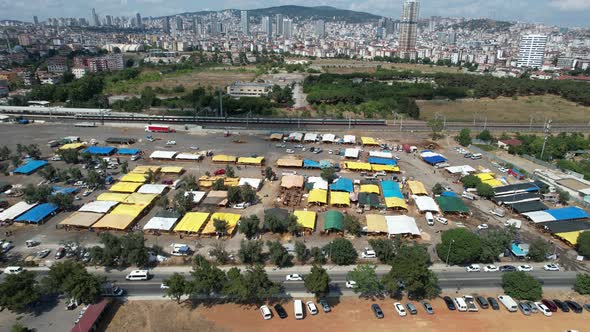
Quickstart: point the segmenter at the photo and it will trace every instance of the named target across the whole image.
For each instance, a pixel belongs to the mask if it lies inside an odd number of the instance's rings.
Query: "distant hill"
[[[469,20],[464,22],[452,25],[451,27],[455,29],[480,30],[492,32],[497,32],[506,31],[514,24],[510,22],[501,21],[497,21],[489,19],[475,19]]]

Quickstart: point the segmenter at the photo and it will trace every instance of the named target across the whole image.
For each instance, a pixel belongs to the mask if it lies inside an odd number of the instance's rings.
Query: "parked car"
[[[296,152],[292,149],[286,149],[286,153],[289,154],[293,154]]]
[[[552,312],[557,312],[558,308],[556,304],[552,301],[547,299],[542,299],[541,302],[543,304]]]
[[[500,310],[500,308],[499,304],[496,300],[496,299],[492,297],[488,297],[487,300],[494,311],[495,310]]]
[[[552,316],[552,311],[544,304],[540,302],[535,302],[535,304],[540,312],[547,317]]]
[[[482,309],[487,309],[489,308],[489,304],[487,300],[482,296],[477,296],[475,297],[477,302]]]
[[[533,271],[533,268],[529,265],[519,265],[517,268],[518,271],[527,272]]]
[[[267,305],[263,305],[260,307],[260,311],[262,316],[264,320],[270,320],[272,317],[272,313],[270,309]]]
[[[519,302],[518,305],[519,308],[524,315],[529,316],[531,313],[531,311],[528,305],[524,302]]]
[[[436,221],[437,221],[442,224],[445,225],[449,224],[448,223],[448,219],[441,216],[437,216],[439,215],[435,216]]]
[[[306,302],[307,307],[309,311],[312,315],[317,315],[318,313],[317,307],[314,302],[310,301]]]
[[[477,264],[472,264],[468,266],[467,265],[466,270],[468,272],[479,272],[481,271],[481,267]]]
[[[286,276],[286,281],[303,281],[303,276],[299,274],[290,274]]]
[[[563,312],[569,312],[570,310],[567,304],[557,299],[554,299],[553,301],[558,308]]]
[[[426,301],[423,301],[421,302],[425,310],[428,314],[434,314],[434,312],[433,308],[430,303]]]
[[[375,316],[379,319],[385,318],[383,312],[378,304],[372,304],[371,307],[372,311],[373,311]]]
[[[454,302],[452,298],[448,296],[444,296],[443,299],[446,305],[449,310],[456,310],[456,307]]]
[[[510,265],[502,265],[504,266],[500,266],[499,269],[500,272],[515,272],[516,270],[516,268],[514,266]]]
[[[576,302],[572,300],[566,300],[565,303],[570,309],[576,313],[582,313],[583,311],[583,307],[579,304]]]
[[[31,248],[29,247],[34,247],[40,244],[40,242],[35,240],[27,240],[25,241],[26,247]]]
[[[408,312],[412,315],[416,315],[417,313],[417,309],[414,305],[413,303],[409,302],[405,304]]]
[[[66,255],[66,251],[65,248],[61,247],[59,248],[58,248],[55,254],[55,259],[58,260],[62,258]]]
[[[348,280],[350,281],[346,281],[346,288],[350,288],[351,289],[356,287],[356,281]]]
[[[526,303],[529,307],[531,311],[531,313],[535,314],[539,312],[538,308],[535,303],[531,301],[527,301]]]
[[[226,173],[225,169],[219,169],[215,171],[214,174],[215,176],[224,175]]]
[[[487,265],[484,267],[484,271],[487,272],[498,272],[499,270],[499,268],[497,266],[493,265]]]
[[[477,226],[477,229],[480,230],[485,230],[489,228],[488,224],[484,224],[486,223],[482,224],[481,224]]]
[[[24,271],[24,270],[22,267],[18,266],[9,266],[4,269],[4,274],[9,275],[18,274]]]
[[[586,303],[582,306],[586,309],[586,310],[590,312],[590,304]]]
[[[559,266],[556,264],[551,264],[553,263],[544,265],[543,269],[546,271],[559,271]]]
[[[323,299],[320,299],[318,303],[319,303],[325,313],[331,312],[331,308],[328,302],[325,298],[321,298]]]
[[[374,250],[367,248],[365,248],[361,255],[363,259],[370,259],[377,258],[376,253]]]
[[[401,303],[397,302],[395,303],[394,304],[394,308],[398,314],[398,315],[402,317],[407,315],[407,313],[404,307]]]
[[[275,304],[274,308],[277,313],[278,316],[282,319],[288,317],[286,310],[283,308],[281,304]]]
[[[168,140],[170,141],[167,141],[166,145],[176,145],[176,141],[172,140]]]
[[[44,249],[38,252],[38,257],[40,258],[44,258],[48,256],[51,251],[50,249]]]

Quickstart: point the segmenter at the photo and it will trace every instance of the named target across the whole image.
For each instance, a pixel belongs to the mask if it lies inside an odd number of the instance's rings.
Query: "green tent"
[[[334,210],[331,210],[326,212],[325,217],[324,227],[324,231],[328,231],[332,230],[343,231],[344,219],[344,217],[342,213]]]
[[[372,193],[361,192],[358,196],[358,203],[362,205],[367,205],[373,208],[377,208],[380,204],[379,195]]]
[[[445,213],[470,213],[468,208],[463,201],[463,200],[457,197],[445,196],[438,196],[436,200],[441,209]]]

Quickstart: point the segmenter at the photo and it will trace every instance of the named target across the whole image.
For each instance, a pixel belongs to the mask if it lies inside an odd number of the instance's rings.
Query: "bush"
[[[576,280],[574,286],[574,290],[580,294],[585,295],[590,295],[590,274],[588,273],[578,273],[576,276]]]
[[[580,255],[588,257],[590,257],[590,231],[586,231],[579,234],[577,241],[577,249]]]
[[[338,265],[346,265],[355,264],[358,254],[351,241],[343,238],[336,238],[329,244],[324,248],[328,253],[332,262]]]
[[[539,281],[527,273],[518,271],[520,272],[509,272],[504,274],[502,278],[502,286],[506,294],[516,299],[522,300],[537,301],[542,297],[542,287]]]
[[[436,246],[438,256],[444,262],[446,262],[448,258],[448,263],[452,265],[459,264],[467,264],[475,262],[480,258],[482,250],[482,246],[480,238],[475,234],[464,228],[457,228],[442,232],[442,242]]]

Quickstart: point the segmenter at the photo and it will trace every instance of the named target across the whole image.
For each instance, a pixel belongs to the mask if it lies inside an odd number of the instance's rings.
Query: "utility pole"
[[[552,120],[550,119],[545,123],[544,128],[545,136],[541,154],[540,159],[543,160],[544,153],[547,140],[550,133],[551,126]]]
[[[222,93],[220,89],[219,94],[219,101],[220,113],[220,117],[221,117],[225,116],[223,114],[223,110]]]
[[[450,245],[449,243],[449,248],[448,253],[446,259],[446,263],[447,267],[449,265],[448,263],[451,250],[452,246],[452,245],[455,241],[453,240],[455,239],[451,240]]]

